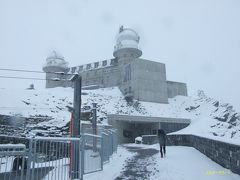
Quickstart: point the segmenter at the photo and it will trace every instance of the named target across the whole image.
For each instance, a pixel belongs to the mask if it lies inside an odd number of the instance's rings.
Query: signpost
[[[96,110],[97,103],[92,103],[93,107],[92,109],[93,115],[92,123],[93,133],[95,135],[97,135],[97,114],[96,116],[97,108]],[[96,139],[97,138],[93,137],[93,151],[96,152],[97,150],[97,144]]]
[[[73,114],[72,118],[71,127],[72,133],[71,131],[72,137],[80,138],[80,133],[81,125],[80,121],[81,109],[81,84],[82,80],[80,75],[76,74],[71,79],[71,80],[74,84],[74,91],[73,110]],[[70,164],[71,170],[71,178],[74,179],[78,179],[82,178],[80,176],[80,145],[81,144],[71,143],[70,147],[71,153],[71,158],[70,156],[71,162],[71,166]],[[82,172],[81,172],[82,175],[84,173]]]

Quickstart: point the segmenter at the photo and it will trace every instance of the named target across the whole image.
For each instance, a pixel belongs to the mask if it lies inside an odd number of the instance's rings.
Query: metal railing
[[[65,180],[66,179],[72,179],[76,177],[82,177],[81,164],[81,155],[83,148],[81,147],[82,143],[82,138],[57,138],[39,137],[36,138],[30,139],[29,145],[29,149],[28,158],[29,156],[28,164],[27,179],[32,179],[36,180],[45,179],[57,180],[61,179]],[[76,165],[74,161],[72,160],[76,158],[79,159],[79,163]]]
[[[117,131],[115,130],[104,130],[102,133],[102,151],[103,151],[102,153],[103,163],[107,162],[111,159],[110,158],[114,152],[117,152],[118,141],[117,138]]]
[[[26,146],[22,144],[15,145],[13,144],[0,144],[0,180],[10,179],[12,180],[16,179],[21,180],[23,180],[24,176],[26,173],[27,167],[26,150]]]
[[[101,136],[90,134],[82,134],[80,138],[62,138],[42,137],[30,138],[26,149],[26,145],[22,144],[0,144],[0,180],[38,180],[42,179],[47,180],[56,180],[79,179],[83,179],[83,175],[103,170],[103,164],[109,161],[113,153],[117,151],[117,134],[116,130],[101,130]]]
[[[102,145],[101,140],[102,140],[101,136],[94,135],[90,134],[85,134],[83,135],[84,153],[84,164],[83,162],[84,168],[84,174],[88,174],[94,172],[103,170],[102,169]]]

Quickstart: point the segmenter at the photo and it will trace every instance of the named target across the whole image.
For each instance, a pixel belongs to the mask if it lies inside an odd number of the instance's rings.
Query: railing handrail
[[[101,136],[93,134],[86,133],[82,134],[84,136],[88,136],[101,138]]]
[[[142,135],[142,137],[157,137],[157,135]]]
[[[0,144],[0,149],[24,149],[27,147],[23,144]]]
[[[80,138],[72,137],[33,137],[35,138],[28,138],[30,139],[37,140],[41,140],[56,141],[77,141],[81,140],[81,136]]]

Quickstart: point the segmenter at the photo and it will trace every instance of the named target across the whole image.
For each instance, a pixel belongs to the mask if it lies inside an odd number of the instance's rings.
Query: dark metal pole
[[[74,83],[74,95],[73,108],[73,112],[72,131],[72,137],[75,137],[80,138],[81,122],[80,124],[81,105],[81,76],[77,75],[75,75],[72,79],[72,80]],[[79,144],[75,142],[70,143],[72,144],[72,148],[71,149],[72,159],[71,178],[74,179],[79,179],[80,163],[80,153]],[[83,173],[82,171],[81,173]]]
[[[81,126],[80,122],[81,106],[81,76],[77,75],[77,77],[74,81],[74,96],[73,109],[74,107],[73,114],[73,127],[72,125],[73,129],[72,136],[75,137],[80,137],[80,126]]]
[[[97,108],[96,110],[97,103],[92,103],[93,107],[92,111],[93,113],[93,119],[92,123],[93,133],[95,135],[97,135]],[[93,137],[93,150],[96,151],[97,149],[97,144],[96,137]]]

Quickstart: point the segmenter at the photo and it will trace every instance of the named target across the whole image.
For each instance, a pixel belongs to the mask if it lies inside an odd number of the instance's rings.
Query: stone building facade
[[[166,78],[166,69],[165,64],[140,58],[142,53],[138,46],[140,38],[134,30],[127,28],[120,27],[116,41],[113,54],[114,58],[102,61],[99,61],[87,64],[69,68],[67,63],[62,56],[54,52],[47,58],[47,62],[43,69],[46,73],[46,88],[63,87],[67,87],[72,86],[71,82],[65,80],[70,79],[71,74],[79,73],[82,77],[82,87],[91,89],[118,86],[121,91],[124,95],[126,99],[134,99],[144,101],[162,103],[168,103],[168,99],[178,95],[187,96],[187,87],[185,83],[169,81]]]

